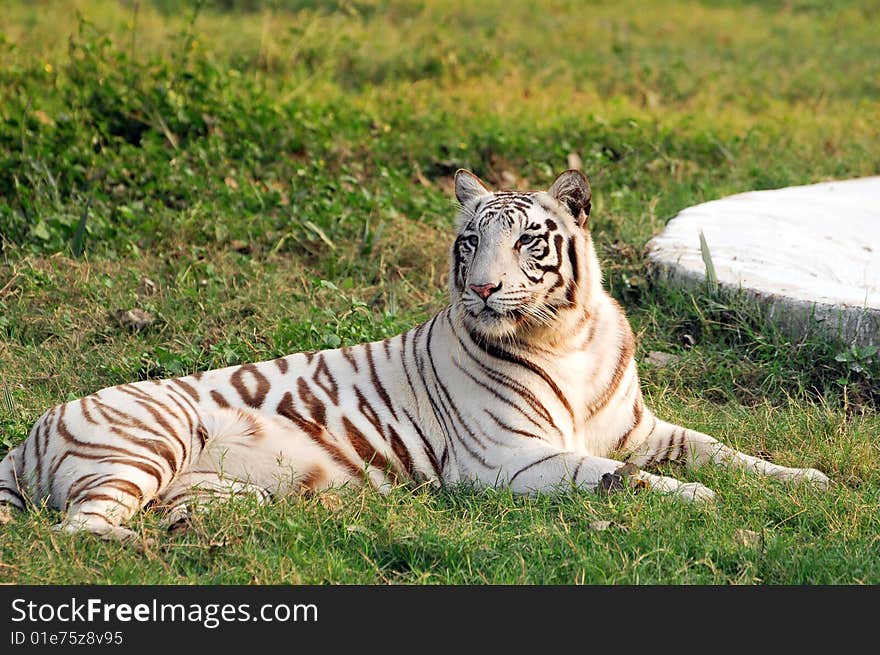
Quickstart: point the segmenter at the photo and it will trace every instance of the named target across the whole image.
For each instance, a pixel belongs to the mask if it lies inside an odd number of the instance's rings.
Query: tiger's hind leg
[[[262,504],[270,502],[274,497],[268,490],[258,485],[244,481],[226,478],[215,471],[208,470],[184,473],[165,492],[160,500],[161,505],[167,510],[161,524],[171,533],[177,534],[185,532],[191,527],[194,511],[205,511],[211,503],[245,495],[256,498]]]
[[[653,425],[648,421],[651,429],[640,445],[636,447],[627,459],[635,465],[641,467],[666,461],[682,459],[692,468],[709,464],[741,469],[756,474],[769,476],[785,482],[810,482],[824,488],[830,483],[829,478],[819,470],[812,468],[792,468],[779,465],[738,451],[703,433],[656,419]]]
[[[227,409],[214,412],[204,417],[205,423],[206,442],[201,452],[189,470],[183,472],[163,491],[159,499],[159,505],[167,511],[162,523],[170,533],[183,533],[191,527],[194,511],[204,511],[214,502],[226,500],[236,496],[247,495],[254,496],[261,504],[270,501],[274,495],[263,485],[256,484],[253,475],[259,476],[267,466],[267,452],[263,449],[268,424],[264,419],[252,413],[236,409]],[[270,463],[280,464],[277,454],[268,458]]]
[[[274,498],[319,490],[333,486],[341,486],[360,479],[354,476],[359,471],[353,464],[341,462],[342,454],[329,451],[298,427],[242,410],[226,409],[214,412],[204,417],[208,439],[202,451],[190,469],[181,473],[160,495],[159,504],[167,509],[165,524],[173,531],[186,529],[195,507],[204,507],[211,501],[243,495],[255,496],[262,504]]]

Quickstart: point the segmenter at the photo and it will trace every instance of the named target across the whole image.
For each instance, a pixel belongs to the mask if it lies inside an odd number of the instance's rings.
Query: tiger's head
[[[587,226],[591,205],[591,189],[585,176],[575,169],[562,173],[548,190],[535,192],[491,191],[474,173],[461,169],[455,175],[455,193],[460,206],[459,231],[452,248],[450,278],[451,303],[465,326],[474,336],[493,341],[530,341],[536,338],[560,337],[586,309],[590,294],[601,288],[600,271]]]

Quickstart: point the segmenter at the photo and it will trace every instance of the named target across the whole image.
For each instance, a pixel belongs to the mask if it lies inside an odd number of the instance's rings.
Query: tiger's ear
[[[572,169],[561,173],[547,192],[567,209],[575,219],[579,226],[584,227],[587,223],[591,208],[591,188],[586,178],[580,171]]]
[[[458,169],[455,174],[455,192],[457,200],[461,205],[465,205],[470,201],[477,197],[491,193],[483,181],[471,172],[465,169]]]

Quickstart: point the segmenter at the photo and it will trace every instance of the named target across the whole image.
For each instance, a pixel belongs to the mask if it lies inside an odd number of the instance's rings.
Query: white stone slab
[[[742,289],[767,307],[770,318],[796,334],[817,331],[849,343],[880,344],[880,176],[744,193],[690,207],[680,212],[648,246],[649,258],[658,268],[662,278],[673,284],[691,286],[706,280],[706,268],[701,254],[699,234],[703,231],[720,286],[730,290]]]

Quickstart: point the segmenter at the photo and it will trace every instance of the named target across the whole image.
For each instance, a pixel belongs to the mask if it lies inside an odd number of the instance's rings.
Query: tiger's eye
[[[479,240],[478,236],[473,234],[466,236],[465,238],[466,242],[471,246],[475,248],[477,247]]]
[[[527,245],[533,241],[534,237],[528,234],[524,234],[519,237],[517,244],[520,245]]]

